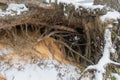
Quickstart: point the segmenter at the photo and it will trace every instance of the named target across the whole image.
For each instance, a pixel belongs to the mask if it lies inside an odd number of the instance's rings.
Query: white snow
[[[120,75],[116,73],[112,73],[112,77],[113,76],[117,79],[115,80],[120,80]]]
[[[8,4],[8,9],[7,7],[6,11],[2,11],[2,9],[0,9],[0,16],[6,16],[11,15],[9,16],[19,15],[23,12],[28,11],[28,8],[24,5],[26,4],[18,4],[10,3],[12,4]]]
[[[67,64],[69,65],[62,64],[54,60],[40,60],[35,64],[31,63],[27,62],[29,63],[24,62],[20,63],[16,61],[12,67],[10,67],[10,65],[3,62],[0,62],[0,75],[2,75],[6,77],[7,79],[8,80],[78,80],[80,75],[80,71],[77,67]]]
[[[114,20],[118,20],[116,19],[120,18],[120,13],[117,11],[111,11],[107,12],[107,14],[102,16],[101,17],[102,22],[104,22],[111,19]]]
[[[111,49],[113,49],[112,45],[111,34],[110,30],[108,29],[106,29],[105,32],[104,36],[105,42],[105,44],[102,58],[100,59],[97,65],[95,65],[98,71],[95,73],[96,77],[95,75],[95,80],[101,80],[103,79],[103,74],[105,73],[105,69],[106,67],[110,62],[111,61],[110,58]],[[111,25],[110,24],[110,26],[111,26]],[[109,27],[109,26],[108,25],[108,27]],[[102,79],[100,79],[100,78],[101,78]]]
[[[81,6],[85,8],[91,9],[100,8],[101,9],[105,6],[101,5],[93,5],[93,0],[87,0],[89,1],[85,0],[57,0],[58,5],[60,3],[72,4],[76,7],[74,8],[79,8],[77,7]],[[55,2],[55,0],[51,0],[51,2]],[[49,3],[49,0],[47,0],[45,1]]]
[[[64,2],[67,3],[65,2],[70,3],[74,3],[84,1],[86,0],[57,0],[58,3],[62,2],[63,4]],[[49,4],[50,0],[46,0],[46,2],[48,2]],[[51,2],[55,2],[55,0],[51,0],[52,1]]]
[[[0,56],[14,52],[13,51],[13,50],[9,48],[4,48],[6,49],[0,49]]]

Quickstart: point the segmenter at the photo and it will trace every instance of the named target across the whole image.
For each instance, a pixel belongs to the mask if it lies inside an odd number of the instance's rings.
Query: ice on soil
[[[10,67],[10,65],[3,62],[0,62],[0,75],[2,75],[6,77],[7,79],[8,80],[78,80],[80,75],[80,70],[76,67],[75,66],[62,64],[54,60],[40,60],[35,64],[33,64],[24,62],[20,63],[16,61],[12,67]]]
[[[8,7],[4,12],[1,8],[0,11],[0,16],[6,16],[11,15],[9,16],[19,15],[23,12],[28,11],[28,8],[24,5],[26,4],[18,4],[10,3],[12,4],[8,4]]]

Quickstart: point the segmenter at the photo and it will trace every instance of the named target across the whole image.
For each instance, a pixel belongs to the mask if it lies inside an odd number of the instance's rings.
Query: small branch
[[[110,63],[116,65],[120,66],[120,63],[116,62],[111,60]]]

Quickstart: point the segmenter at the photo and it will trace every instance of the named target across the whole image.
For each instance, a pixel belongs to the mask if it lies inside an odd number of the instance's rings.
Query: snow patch
[[[72,65],[68,65],[62,64],[54,60],[39,60],[36,64],[23,62],[22,63],[16,62],[15,61],[12,67],[9,67],[11,66],[3,62],[0,62],[0,75],[1,75],[5,76],[7,80],[78,80],[80,75],[80,70],[76,67]]]
[[[8,4],[8,9],[7,7],[6,11],[2,11],[0,8],[0,16],[8,16],[11,15],[9,16],[19,15],[23,12],[28,11],[28,8],[24,5],[26,4],[18,4],[10,3],[12,4]]]
[[[102,22],[104,22],[108,20],[112,20],[110,19],[114,20],[118,20],[116,19],[120,18],[120,13],[117,11],[111,11],[107,12],[107,14],[102,16],[101,17]]]
[[[87,0],[89,1],[83,0],[57,0],[58,5],[60,3],[72,4],[76,7],[74,8],[79,8],[77,7],[81,6],[84,8],[93,9],[100,8],[101,9],[105,6],[101,5],[93,5],[93,0]],[[55,1],[56,0],[52,0],[50,1],[54,3]],[[46,0],[47,3],[49,3],[49,0]]]
[[[116,73],[112,73],[112,77],[113,76],[117,79],[115,80],[120,80],[120,75],[119,75]]]
[[[0,49],[0,56],[11,53],[13,53],[13,50],[8,48],[4,48],[6,49]]]

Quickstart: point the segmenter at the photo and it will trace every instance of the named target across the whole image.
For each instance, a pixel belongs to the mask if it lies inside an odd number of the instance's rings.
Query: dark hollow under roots
[[[97,57],[96,56],[97,54],[94,52],[97,52],[96,47],[97,46],[99,41],[97,42],[98,41],[93,39],[95,38],[90,39],[91,42],[89,44],[89,41],[85,39],[87,39],[86,31],[82,28],[76,28],[73,30],[77,32],[75,32],[62,30],[62,27],[61,29],[39,26],[31,24],[24,24],[20,25],[17,25],[14,27],[10,29],[2,30],[0,32],[0,37],[1,35],[0,43],[10,45],[12,47],[17,49],[18,51],[21,48],[25,48],[27,46],[32,46],[38,43],[39,41],[44,40],[45,37],[51,37],[55,39],[61,44],[65,47],[62,48],[67,59],[74,62],[81,63],[79,64],[84,63],[86,66],[86,63],[93,64],[94,64]],[[93,34],[94,38],[95,37],[97,36]],[[98,53],[99,56],[100,53]],[[90,35],[89,37],[91,37]],[[99,50],[97,51],[99,52]]]

